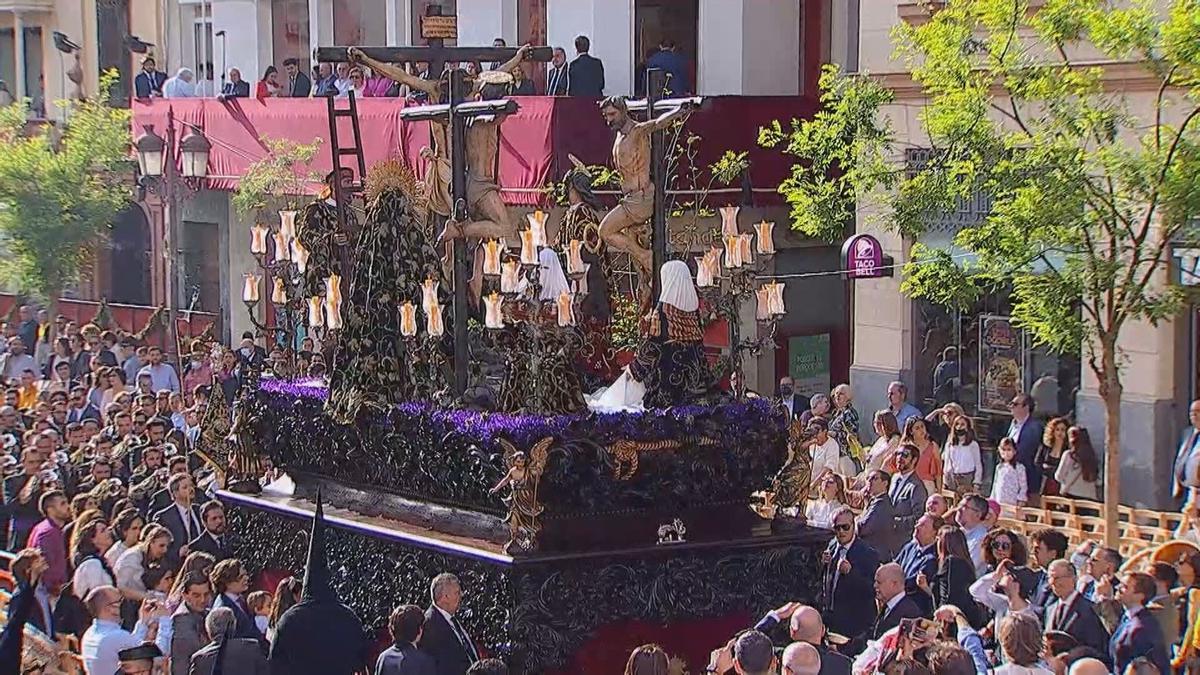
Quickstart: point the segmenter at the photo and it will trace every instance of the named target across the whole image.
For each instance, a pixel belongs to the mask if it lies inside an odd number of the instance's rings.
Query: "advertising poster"
[[[979,396],[978,407],[980,411],[1004,414],[1009,412],[1008,403],[1021,389],[1024,381],[1023,364],[1022,333],[1012,325],[1010,317],[991,315],[980,316],[980,334],[978,388]]]
[[[790,337],[788,341],[788,374],[795,380],[795,394],[807,397],[817,393],[828,393],[831,387],[830,380],[830,335],[827,333],[819,335]]]

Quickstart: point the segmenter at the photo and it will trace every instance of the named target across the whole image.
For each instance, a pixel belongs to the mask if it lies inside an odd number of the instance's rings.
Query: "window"
[[[273,62],[282,67],[283,61],[288,58],[297,58],[300,62],[300,71],[306,73],[310,71],[310,42],[308,0],[272,0],[273,46]],[[355,44],[339,42],[337,44]]]
[[[200,92],[206,96],[214,96],[220,92],[213,91],[214,64],[217,60],[214,56],[213,28],[211,19],[196,19],[193,24],[193,73]],[[218,64],[224,68],[224,63]]]
[[[333,0],[333,13],[334,45],[363,45],[372,46],[385,45],[387,37],[387,20],[385,3],[374,0]]]
[[[411,16],[410,32],[411,44],[419,46],[428,44],[421,34],[421,17],[425,16],[428,8],[432,5],[440,6],[442,15],[452,16],[457,14],[457,7],[456,0],[409,0]],[[444,40],[444,46],[457,46],[457,40]]]

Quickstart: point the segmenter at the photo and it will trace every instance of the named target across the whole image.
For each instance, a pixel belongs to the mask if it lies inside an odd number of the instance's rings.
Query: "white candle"
[[[738,206],[726,206],[718,208],[722,222],[722,236],[725,237],[738,234],[738,229],[737,216],[740,209]]]
[[[589,293],[588,282],[588,272],[590,268],[590,264],[584,263],[582,272],[575,281],[575,291],[578,296],[585,296]]]
[[[426,309],[427,317],[427,333],[433,337],[439,337],[443,335],[444,331],[444,327],[442,317],[442,307],[436,304]]]
[[[326,325],[329,330],[340,330],[342,327],[342,322],[340,316],[340,305],[334,303],[327,297],[324,304],[326,319]]]
[[[725,251],[724,266],[729,269],[735,269],[742,266],[740,254],[740,243],[737,235],[727,235],[724,237]]]
[[[296,234],[295,223],[297,212],[290,210],[282,210],[279,212],[280,220],[280,231],[288,242],[294,239]]]
[[[269,233],[269,229],[266,225],[259,223],[255,223],[251,228],[252,239],[251,244],[251,253],[257,255],[264,255],[267,251],[267,240]]]
[[[581,255],[582,246],[583,242],[577,239],[573,239],[568,243],[567,252],[567,260],[568,274],[573,275],[584,273],[584,264]]]
[[[273,281],[273,287],[271,301],[275,304],[287,304],[287,297],[286,290],[283,279],[280,277],[275,277]]]
[[[567,291],[563,291],[559,295],[556,301],[558,326],[562,327],[575,325],[575,319],[573,309],[573,295]]]
[[[763,220],[754,226],[757,238],[756,243],[757,253],[761,255],[772,255],[776,253],[775,247],[773,241],[773,229],[776,223]]]
[[[503,303],[503,298],[498,292],[493,292],[483,297],[485,308],[485,327],[489,329],[499,329],[504,327],[504,323],[502,311]]]
[[[427,313],[430,312],[431,308],[438,304],[438,291],[439,283],[432,278],[427,278],[422,285],[422,310]]]
[[[401,326],[401,332],[404,337],[411,337],[415,336],[417,331],[416,320],[416,308],[412,302],[405,302],[400,306]]]
[[[533,235],[533,242],[536,247],[544,247],[548,246],[545,226],[548,218],[548,214],[540,210],[528,214],[527,218],[530,224],[530,230]]]
[[[323,304],[321,296],[311,296],[308,302],[308,323],[310,327],[317,328],[323,326],[324,321],[323,310]]]
[[[753,235],[749,234],[742,234],[738,236],[739,258],[743,265],[750,265],[754,263],[753,254]]]
[[[521,251],[520,260],[522,265],[535,265],[539,263],[536,239],[536,233],[532,230],[524,230],[520,232],[521,242]]]
[[[242,298],[245,303],[257,303],[260,298],[259,285],[261,281],[261,276],[252,272],[244,274],[244,282]]]
[[[279,262],[288,261],[290,258],[290,243],[281,232],[277,232],[273,235],[274,247],[275,261]]]
[[[501,292],[509,294],[518,292],[520,277],[520,264],[515,261],[507,261],[502,263],[501,276]]]
[[[695,257],[697,267],[696,280],[696,286],[699,288],[705,288],[713,286],[713,278],[708,263],[708,254]]]
[[[491,239],[484,242],[483,247],[484,252],[483,273],[490,276],[496,276],[500,274],[501,270],[501,255],[505,247],[503,240],[497,239]]]
[[[768,285],[764,285],[755,291],[757,303],[756,310],[756,319],[760,321],[764,321],[771,317],[770,306],[770,292]]]
[[[769,291],[769,310],[772,315],[778,317],[786,314],[786,310],[784,302],[784,293],[785,285],[779,281],[767,284]]]
[[[333,274],[325,279],[326,295],[330,302],[335,306],[340,307],[342,300],[342,296],[340,288],[341,278],[338,274]]]
[[[297,265],[297,269],[300,274],[305,274],[307,269],[307,262],[309,258],[309,252],[299,239],[292,239],[291,250],[292,261]]]

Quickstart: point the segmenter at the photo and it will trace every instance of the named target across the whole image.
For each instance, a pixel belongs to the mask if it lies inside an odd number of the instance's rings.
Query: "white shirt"
[[[120,667],[118,652],[129,648],[136,647],[144,642],[148,629],[146,625],[139,620],[135,626],[133,633],[126,631],[116,622],[96,619],[84,634],[81,643],[81,653],[86,673],[99,675],[117,672]]]
[[[135,546],[125,551],[118,559],[113,570],[117,578],[117,587],[143,593],[147,590],[142,581],[142,574],[144,573],[143,556],[142,550]]]
[[[111,567],[114,567],[122,554],[128,550],[128,546],[121,540],[114,542],[114,543],[104,555],[105,559]]]
[[[1003,505],[1015,506],[1019,503],[1024,503],[1028,498],[1027,478],[1024,468],[1019,465],[1015,467],[1001,461],[996,468],[991,498]]]
[[[980,523],[973,528],[964,531],[971,557],[975,565],[976,575],[982,575],[986,570],[987,565],[984,559],[982,545],[983,540],[987,534],[988,530],[984,524]]]
[[[835,473],[840,473],[839,469],[840,459],[840,448],[835,439],[829,437],[825,443],[820,445],[813,444],[811,447],[812,457],[812,476],[818,476],[825,468]]]
[[[89,558],[76,568],[72,580],[72,591],[81,600],[85,598],[90,590],[103,585],[112,585],[116,582],[104,569],[99,560],[94,558]]]
[[[947,444],[943,455],[944,473],[947,476],[970,473],[974,474],[973,482],[977,485],[982,482],[982,465],[979,446],[977,442],[973,441],[966,445]]]
[[[808,502],[806,509],[806,521],[809,526],[832,529],[834,513],[843,508],[843,504],[835,500],[816,499]]]
[[[1027,416],[1025,419],[1019,422],[1014,419],[1010,424],[1010,426],[1007,437],[1012,439],[1015,443],[1018,439],[1023,426],[1028,422],[1029,418]]]

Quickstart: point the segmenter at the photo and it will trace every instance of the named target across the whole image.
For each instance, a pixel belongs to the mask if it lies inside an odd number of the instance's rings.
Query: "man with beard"
[[[212,555],[217,562],[232,557],[232,543],[227,532],[227,522],[223,506],[220,502],[214,500],[206,503],[201,507],[201,516],[204,528],[204,532],[191,541],[188,546],[190,552],[200,551]]]

